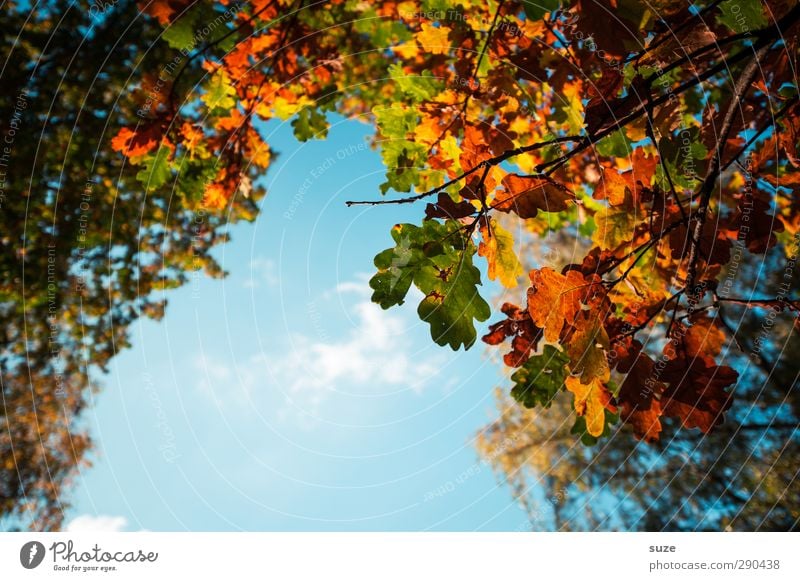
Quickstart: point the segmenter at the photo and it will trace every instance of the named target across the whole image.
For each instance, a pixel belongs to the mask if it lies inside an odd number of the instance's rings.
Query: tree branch
[[[486,160],[439,186],[428,191],[412,196],[404,198],[389,200],[361,201],[346,201],[346,206],[363,205],[375,205],[412,203],[443,191],[486,166],[495,166],[509,159],[521,154],[541,149],[548,146],[566,142],[581,141],[579,137],[568,136],[564,137],[559,137],[551,140],[517,148],[507,151],[502,154]]]
[[[697,273],[698,252],[703,229],[706,222],[711,195],[718,181],[721,165],[721,158],[730,132],[732,128],[735,113],[741,106],[741,99],[748,90],[758,71],[759,62],[770,48],[768,44],[753,52],[750,60],[734,86],[730,104],[723,119],[715,149],[715,153],[712,158],[703,183],[700,189],[700,203],[697,212],[697,221],[691,235],[688,259],[688,266],[685,287],[692,296],[694,296],[694,285],[696,281]]]

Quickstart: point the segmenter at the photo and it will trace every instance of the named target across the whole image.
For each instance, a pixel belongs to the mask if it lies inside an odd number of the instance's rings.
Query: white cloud
[[[250,274],[249,278],[245,279],[244,284],[245,288],[258,288],[264,285],[270,287],[274,287],[278,285],[279,281],[276,271],[276,265],[272,260],[263,258],[253,258],[250,263]]]
[[[366,278],[340,283],[336,288],[323,294],[326,303],[340,298],[352,324],[329,338],[330,327],[323,328],[318,320],[324,320],[328,310],[316,307],[312,317],[318,330],[310,335],[296,333],[291,335],[284,352],[255,354],[238,361],[235,368],[216,359],[207,353],[196,360],[195,365],[202,375],[199,387],[219,403],[232,402],[243,405],[255,403],[264,389],[280,390],[295,410],[301,409],[313,415],[321,404],[337,394],[370,394],[407,389],[418,393],[437,375],[445,360],[444,354],[436,352],[429,342],[415,343],[410,332],[420,323],[394,311],[385,311],[369,300],[370,290]],[[421,345],[428,352],[418,353],[414,345]]]
[[[95,516],[89,515],[80,515],[69,522],[65,527],[65,531],[73,533],[92,532],[116,532],[123,531],[128,525],[127,518],[120,516],[99,515]]]
[[[338,386],[346,390],[352,385],[369,386],[376,392],[385,387],[406,386],[418,392],[438,372],[442,355],[421,357],[413,353],[413,343],[409,337],[409,323],[404,317],[382,309],[368,299],[370,290],[365,279],[341,283],[335,288],[338,294],[352,294],[359,298],[349,310],[353,325],[344,337],[338,340],[314,340],[299,334],[292,338],[292,349],[282,357],[272,362],[271,371],[287,391],[294,393],[317,393],[335,391]]]

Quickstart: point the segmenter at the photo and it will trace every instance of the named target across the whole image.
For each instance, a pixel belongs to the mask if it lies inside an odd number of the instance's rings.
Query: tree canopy
[[[270,119],[290,121],[298,140],[325,139],[331,112],[368,121],[387,171],[376,196],[348,204],[418,204],[419,222],[388,225],[395,245],[376,254],[371,299],[386,309],[406,302],[412,285],[423,294],[416,310],[438,345],[469,350],[489,321],[483,342],[502,350],[513,399],[525,408],[546,408],[567,398],[573,437],[588,446],[611,434],[653,443],[683,429],[711,435],[741,406],[757,405],[763,394],[742,383],[741,368],[725,359],[734,348],[759,361],[781,356],[786,339],[775,322],[798,320],[795,265],[800,236],[797,57],[800,9],[794,0],[710,0],[700,5],[662,0],[422,0],[418,1],[156,0],[78,3],[56,0],[43,7],[11,2],[4,34],[0,128],[5,138],[2,195],[3,428],[2,512],[31,510],[45,527],[59,524],[58,493],[89,445],[78,424],[92,368],[102,368],[127,341],[126,329],[138,316],[162,316],[165,290],[183,284],[194,269],[222,275],[207,251],[225,238],[221,228],[227,221],[257,217],[260,182],[273,154],[261,128]],[[530,260],[526,248],[552,244],[556,234],[576,240],[569,261]],[[498,310],[481,294],[483,273],[506,289]],[[758,320],[747,340],[736,337],[743,311]],[[744,276],[753,259],[762,266],[755,276]]]

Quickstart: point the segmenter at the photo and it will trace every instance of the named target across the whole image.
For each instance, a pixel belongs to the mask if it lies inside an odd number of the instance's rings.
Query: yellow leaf
[[[291,102],[283,96],[277,96],[272,103],[272,109],[275,116],[284,121],[287,120],[300,110],[303,107],[297,102]]]
[[[532,133],[532,125],[530,119],[522,116],[517,116],[511,123],[509,126],[509,130],[520,135],[528,135]]]
[[[590,311],[582,311],[574,317],[572,322],[574,330],[565,343],[565,350],[570,358],[570,368],[572,373],[580,374],[581,380],[588,383],[593,380],[606,381],[610,380],[610,371],[605,351],[610,348],[609,338],[598,315]]]
[[[457,172],[461,171],[460,161],[459,161],[462,150],[458,143],[457,139],[452,135],[448,135],[440,141],[437,148],[441,151],[443,159],[451,160],[453,164],[452,169]]]
[[[431,24],[423,23],[421,26],[422,30],[416,34],[416,39],[424,51],[433,54],[447,54],[450,49],[450,43],[448,39],[449,29],[442,26],[437,27]]]
[[[224,69],[220,69],[213,74],[210,80],[205,93],[201,96],[201,100],[207,105],[209,109],[222,108],[230,108],[235,105],[235,101],[233,97],[236,95],[236,90],[232,85],[230,79]]]
[[[414,133],[416,141],[428,145],[433,145],[442,133],[442,130],[439,126],[437,118],[424,117],[416,127]]]
[[[499,279],[502,285],[507,288],[513,288],[517,286],[517,278],[525,273],[513,249],[514,243],[513,236],[496,221],[489,218],[490,224],[490,230],[485,224],[480,228],[483,238],[478,249],[478,255],[486,257],[488,265],[488,275],[491,280]]]
[[[572,134],[576,134],[580,133],[583,127],[584,119],[583,115],[584,109],[580,93],[580,87],[578,83],[565,84],[562,91],[564,97],[566,97],[567,103],[564,109],[567,116],[567,123]]]
[[[605,427],[605,408],[610,399],[610,394],[601,381],[595,377],[589,384],[582,384],[579,377],[573,376],[567,376],[565,383],[567,389],[574,394],[574,408],[577,414],[585,418],[588,433],[595,437],[601,436]]]
[[[538,162],[530,153],[525,153],[514,157],[514,162],[520,169],[523,173],[528,174],[534,174],[536,166]]]
[[[402,58],[408,60],[415,58],[419,53],[419,49],[416,43],[412,41],[408,41],[391,47],[393,52],[394,52]]]
[[[636,213],[632,210],[610,206],[603,208],[594,215],[596,229],[592,236],[593,242],[601,249],[615,250],[633,239],[637,222]]]

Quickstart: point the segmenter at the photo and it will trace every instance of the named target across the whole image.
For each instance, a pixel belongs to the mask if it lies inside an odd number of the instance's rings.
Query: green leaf
[[[179,170],[179,174],[175,181],[176,187],[179,193],[189,200],[197,202],[202,199],[206,185],[214,180],[217,174],[216,159],[188,161],[184,159],[178,164]]]
[[[417,113],[414,109],[400,106],[391,107],[377,108],[373,110],[380,133],[384,139],[381,144],[381,154],[383,162],[387,169],[387,181],[380,186],[383,195],[391,188],[399,192],[408,192],[419,182],[419,167],[423,166],[427,155],[427,148],[423,145],[406,139],[407,134],[417,126]]]
[[[414,276],[423,261],[427,260],[418,241],[419,228],[408,224],[394,226],[392,235],[397,245],[378,254],[373,261],[379,272],[370,280],[370,285],[373,290],[372,301],[378,304],[384,309],[403,303],[413,281]]]
[[[546,13],[551,12],[558,8],[561,4],[560,0],[523,0],[523,6],[526,17],[528,20],[535,21],[540,20]]]
[[[396,82],[400,89],[414,101],[419,102],[431,99],[443,89],[443,84],[433,77],[430,71],[423,71],[421,75],[410,75],[406,73],[400,63],[395,63],[388,68],[389,72],[392,79]]]
[[[422,268],[414,280],[416,286],[426,295],[418,307],[418,313],[421,319],[429,323],[433,340],[440,345],[448,344],[455,351],[462,345],[467,349],[475,343],[477,336],[473,320],[484,321],[490,317],[490,307],[478,293],[477,287],[480,283],[480,272],[472,263],[471,257],[475,250],[474,244],[470,243],[464,251],[464,258],[459,262],[457,253],[453,252],[433,259],[431,264]]]
[[[195,24],[199,15],[199,11],[195,8],[188,11],[175,21],[169,24],[162,34],[162,38],[168,43],[171,48],[191,50],[194,48]]]
[[[421,144],[405,140],[386,141],[382,145],[381,154],[383,162],[387,169],[387,181],[380,186],[381,191],[384,195],[391,188],[398,192],[409,192],[419,181],[419,168],[424,166],[428,148]]]
[[[148,190],[158,188],[168,181],[171,175],[171,170],[169,161],[170,151],[167,147],[161,146],[154,155],[148,157],[143,160],[143,167],[136,175],[136,179],[141,183],[146,186]]]
[[[377,124],[382,136],[388,139],[405,139],[407,134],[415,128],[417,124],[417,114],[416,110],[398,104],[391,107],[377,107],[373,109]]]
[[[571,430],[571,434],[579,435],[582,443],[587,446],[595,446],[601,437],[608,437],[611,432],[611,426],[616,424],[619,419],[619,414],[612,413],[608,409],[604,409],[604,418],[605,424],[602,434],[598,437],[593,436],[587,432],[586,417],[577,415],[575,423]]]
[[[329,125],[326,116],[317,109],[310,107],[306,107],[299,112],[295,120],[291,124],[294,129],[294,134],[296,138],[302,142],[305,142],[312,138],[323,139],[327,137]]]
[[[751,32],[764,27],[769,23],[765,16],[761,0],[726,0],[719,5],[720,14],[717,16],[718,21],[737,33],[742,33]]]
[[[391,233],[397,245],[378,254],[374,260],[379,272],[369,281],[373,291],[372,300],[384,309],[403,303],[412,283],[425,295],[418,307],[419,317],[430,324],[432,339],[440,345],[449,345],[455,350],[462,346],[468,348],[474,344],[477,338],[474,321],[486,321],[490,315],[490,307],[478,293],[477,285],[481,284],[479,271],[471,261],[476,250],[475,245],[460,233],[461,224],[456,221],[439,222],[435,220],[426,220],[421,227],[410,224],[396,225]]]
[[[233,97],[236,93],[235,89],[232,85],[228,76],[222,68],[212,75],[210,80],[206,88],[206,92],[201,96],[201,100],[207,105],[211,111],[217,108],[228,109],[234,107],[236,103]]]
[[[542,354],[530,357],[511,377],[514,384],[511,393],[515,400],[528,408],[533,408],[538,404],[549,408],[553,399],[564,386],[564,382],[568,372],[565,366],[569,360],[566,354],[558,350],[553,345],[545,345]]]
[[[617,130],[597,142],[596,146],[597,152],[604,156],[629,157],[633,149],[632,143],[623,130]]]

